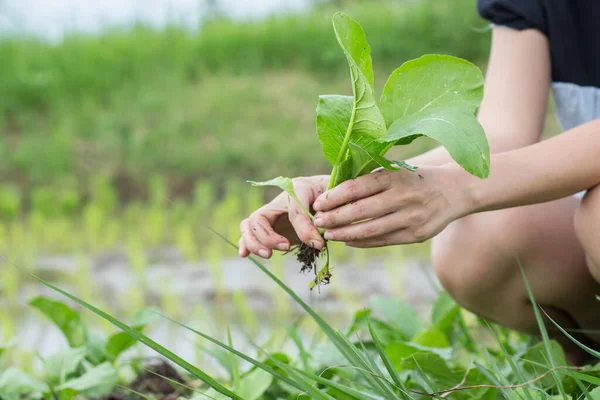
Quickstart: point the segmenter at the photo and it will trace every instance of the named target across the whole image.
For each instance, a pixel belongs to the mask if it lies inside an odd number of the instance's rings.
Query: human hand
[[[254,212],[246,219],[241,222],[240,229],[242,236],[239,242],[239,255],[244,258],[251,254],[256,254],[263,258],[271,258],[273,250],[288,251],[292,245],[301,241],[319,250],[324,247],[324,240],[310,218],[294,200],[289,198],[287,192],[282,192],[270,202]],[[322,175],[321,176],[303,177],[293,179],[295,193],[306,209],[310,209],[315,199],[326,190],[330,176]]]
[[[404,170],[392,171],[380,170],[343,183],[319,196],[312,207],[317,211],[315,225],[319,228],[326,228],[325,238],[329,240],[342,241],[352,247],[366,248],[423,242],[438,234],[452,221],[468,214],[471,208],[467,191],[462,188],[462,169],[452,164],[440,167],[422,167],[415,172]]]

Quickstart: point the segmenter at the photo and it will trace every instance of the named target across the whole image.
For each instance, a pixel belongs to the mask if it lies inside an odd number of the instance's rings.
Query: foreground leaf
[[[75,379],[73,379],[57,387],[58,390],[63,390],[70,389],[76,391],[77,393],[91,397],[97,397],[110,394],[114,389],[118,381],[117,371],[115,369],[111,364],[107,362],[99,365],[91,369],[81,376]]]
[[[403,334],[407,340],[412,339],[418,332],[422,330],[422,324],[415,310],[408,304],[397,299],[383,297],[381,296],[374,296],[371,300],[372,308],[383,315],[385,319]]]
[[[37,297],[28,304],[38,310],[51,320],[63,333],[71,347],[78,347],[82,346],[86,343],[87,333],[85,328],[81,321],[80,313],[61,302],[42,297]]]
[[[400,141],[400,144],[407,144],[419,136],[427,136],[437,141],[447,149],[456,162],[473,175],[483,178],[489,176],[489,165],[490,153],[487,139],[474,114],[483,97],[483,76],[478,68],[468,61],[454,57],[442,55],[427,55],[417,59],[408,61],[392,73],[386,84],[380,101],[381,109],[388,127],[388,135],[382,141],[389,142]]]
[[[362,27],[358,23],[342,13],[337,13],[333,18],[333,25],[337,39],[346,56],[350,69],[353,91],[353,106],[347,131],[352,135],[361,134],[376,137],[384,137],[386,132],[386,124],[374,96],[374,79],[369,45]]]
[[[0,395],[31,395],[47,393],[49,392],[49,387],[44,383],[39,381],[33,377],[18,369],[13,367],[11,367],[4,371],[0,377]]]
[[[53,354],[43,360],[44,368],[49,382],[54,385],[59,385],[65,382],[65,380],[79,368],[85,357],[85,348],[70,348]]]
[[[416,114],[409,114],[398,119],[391,125],[385,141],[396,141],[424,136],[430,137],[443,145],[455,161],[468,172],[480,178],[488,178],[490,163],[490,149],[483,129],[471,111],[466,108],[455,107],[451,108],[429,108]]]
[[[134,337],[140,342],[149,347],[181,367],[197,378],[204,382],[211,387],[235,400],[244,400],[222,385],[205,373],[162,346],[143,334],[134,329],[132,329],[124,323],[103,311],[86,302],[63,290],[22,269],[25,272],[39,282],[48,287],[72,300],[113,324],[133,337]]]
[[[284,191],[288,193],[298,204],[305,212],[306,214],[314,220],[314,216],[308,211],[299,199],[296,194],[294,190],[293,179],[281,176],[267,181],[260,182],[248,181],[250,183],[254,186],[275,186],[280,188]]]

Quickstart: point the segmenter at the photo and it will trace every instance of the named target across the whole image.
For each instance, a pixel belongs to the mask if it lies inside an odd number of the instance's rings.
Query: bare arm
[[[543,34],[535,30],[518,31],[497,26],[493,31],[491,50],[488,69],[486,74],[484,98],[478,114],[478,118],[488,137],[492,153],[497,153],[529,145],[538,141],[542,131],[548,97],[550,78],[550,65],[547,39]],[[452,158],[444,148],[440,147],[408,160],[409,164],[425,166],[437,166],[452,162]]]

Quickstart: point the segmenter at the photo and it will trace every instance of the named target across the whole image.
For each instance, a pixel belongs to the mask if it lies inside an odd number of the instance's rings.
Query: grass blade
[[[362,370],[369,370],[369,366],[361,357],[357,357],[354,346],[349,344],[340,337],[340,333],[332,328],[329,324],[301,299],[286,285],[263,265],[251,257],[247,258],[253,263],[288,294],[298,304],[309,314],[325,334],[348,361],[352,365],[357,367],[364,379],[369,382],[372,388],[380,394],[385,395],[380,389],[379,383],[370,375]],[[220,237],[235,249],[239,249],[236,245],[228,239],[213,229],[209,228],[213,232]]]
[[[276,371],[267,365],[251,357],[246,355],[227,345],[205,334],[183,324],[167,316],[159,314],[164,318],[183,328],[200,336],[205,339],[237,356],[259,368],[288,384],[300,390],[305,390],[305,388],[294,381]]]
[[[564,329],[555,321],[544,311],[544,313],[549,320],[566,336],[579,347],[591,355],[595,357],[600,359],[600,352],[597,351],[587,346],[576,339]]]
[[[534,313],[543,341],[550,364],[552,368],[556,368],[556,362],[554,359],[551,349],[549,336],[538,305],[536,301],[526,275],[524,269],[519,260],[517,260],[524,282]],[[552,375],[556,383],[558,391],[564,400],[568,400],[568,397],[563,386],[560,375],[557,371],[553,371]]]
[[[383,346],[371,324],[368,320],[368,327],[372,338],[378,353],[384,364],[387,370],[395,384],[401,389],[401,394],[404,399],[408,399],[411,398],[407,389],[395,370],[388,356],[383,347]]]
[[[234,389],[235,393],[239,393],[240,387],[240,377],[238,361],[234,354],[230,352],[230,360],[232,368],[232,377]],[[227,330],[227,335],[228,343],[229,347],[233,348],[233,344],[232,340],[230,327],[228,325]]]
[[[140,342],[157,352],[184,369],[194,376],[202,381],[220,393],[229,397],[235,400],[243,400],[243,399],[219,383],[211,377],[196,367],[184,360],[161,345],[157,343],[139,331],[132,329],[126,324],[103,311],[42,279],[24,269],[14,265],[44,285],[61,294],[108,321],[120,329],[126,332]]]

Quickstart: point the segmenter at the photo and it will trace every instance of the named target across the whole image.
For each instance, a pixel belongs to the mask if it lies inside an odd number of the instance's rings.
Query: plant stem
[[[327,189],[328,190],[332,189],[335,185],[338,171],[339,167],[346,157],[355,119],[356,113],[356,105],[354,103],[350,120],[344,139],[333,168],[329,183]]]

